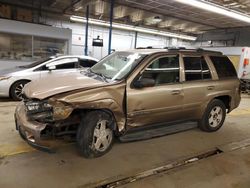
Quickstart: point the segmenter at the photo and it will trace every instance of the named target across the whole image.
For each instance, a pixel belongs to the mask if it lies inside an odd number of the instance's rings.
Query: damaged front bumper
[[[45,124],[47,123],[42,123],[35,121],[30,121],[27,116],[26,114],[26,110],[25,106],[23,102],[22,102],[16,107],[15,116],[16,130],[18,130],[21,137],[30,145],[37,149],[48,152],[53,153],[54,151],[53,149],[49,147],[48,143],[44,140],[41,139],[41,131],[45,129],[47,125]]]

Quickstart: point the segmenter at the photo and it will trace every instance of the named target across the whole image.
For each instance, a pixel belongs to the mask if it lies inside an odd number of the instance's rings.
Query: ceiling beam
[[[176,16],[175,16],[168,14],[162,14],[161,12],[161,15],[171,18],[179,19],[185,21],[191,22],[197,24],[205,26],[207,26],[211,27],[215,29],[219,29],[221,28],[214,25],[210,24],[205,24],[202,22],[194,21],[189,19]],[[125,3],[121,3],[120,1],[115,4],[120,5],[126,6],[130,8],[135,8],[135,7],[132,6]],[[159,15],[159,13],[153,10],[150,10],[150,13],[157,14]],[[149,12],[149,10],[141,8],[136,8],[137,9]],[[108,0],[104,0],[106,1]]]
[[[45,7],[35,6],[31,4],[27,4],[19,2],[15,2],[11,1],[0,0],[0,3],[11,6],[16,7],[27,9],[29,9],[34,10],[39,12],[40,11],[41,11],[53,14],[61,15],[64,13],[59,11],[58,10],[49,8],[50,7]]]

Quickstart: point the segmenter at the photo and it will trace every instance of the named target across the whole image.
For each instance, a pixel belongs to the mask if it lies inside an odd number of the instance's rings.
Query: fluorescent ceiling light
[[[223,15],[229,17],[245,22],[250,23],[250,16],[249,16],[246,14],[241,13],[215,4],[214,3],[210,3],[206,1],[202,0],[175,0],[175,1],[191,6],[195,7],[208,11]]]
[[[138,32],[150,34],[164,36],[169,37],[178,38],[186,40],[190,40],[192,41],[196,40],[196,37],[187,35],[174,33],[168,32],[152,29],[145,28],[141,27],[127,25],[123,24],[113,23],[112,26],[113,28],[118,29],[130,31],[136,31]],[[110,26],[110,23],[105,21],[94,19],[89,19],[89,24],[101,26],[108,27]],[[85,23],[87,22],[86,18],[78,16],[72,16],[71,15],[70,20],[77,22]]]

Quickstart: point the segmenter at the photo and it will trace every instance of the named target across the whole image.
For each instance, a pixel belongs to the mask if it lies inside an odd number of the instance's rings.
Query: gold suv
[[[185,49],[138,49],[129,51],[114,52],[89,69],[68,74],[67,73],[50,75],[45,79],[27,84],[24,89],[24,100],[18,106],[15,113],[16,127],[20,134],[28,143],[41,149],[46,149],[46,141],[51,137],[55,138],[71,134],[76,139],[79,150],[83,156],[88,158],[101,156],[110,150],[115,137],[125,141],[144,139],[189,129],[198,124],[186,122],[198,122],[199,129],[209,132],[217,131],[223,124],[226,115],[238,106],[240,102],[240,83],[233,65],[227,57],[218,52],[208,51],[200,49],[191,50]]]

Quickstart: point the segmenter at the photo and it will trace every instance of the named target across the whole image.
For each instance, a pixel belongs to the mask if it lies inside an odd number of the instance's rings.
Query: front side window
[[[211,73],[205,60],[204,57],[190,57],[187,56],[183,57],[185,72],[185,80],[188,81],[203,80],[207,79],[211,79]]]
[[[120,80],[126,77],[136,66],[146,55],[144,54],[135,53],[131,52],[115,52],[100,61],[91,68],[90,71],[96,74],[100,75],[113,81],[114,80]]]
[[[58,70],[63,69],[72,69],[76,67],[75,65],[77,64],[75,62],[71,62],[69,63],[68,63],[56,65],[56,69]]]
[[[155,80],[155,85],[159,85],[173,83],[179,82],[179,74],[180,70],[179,65],[179,57],[175,55],[175,56],[162,57],[155,60],[149,65],[143,73],[142,76],[142,78],[147,78]]]
[[[48,70],[48,66],[52,66],[54,65],[56,66],[56,70],[67,69],[72,69],[76,68],[76,67],[78,63],[78,58],[65,58],[57,60],[56,60],[47,64],[42,66],[35,71],[46,71]]]

